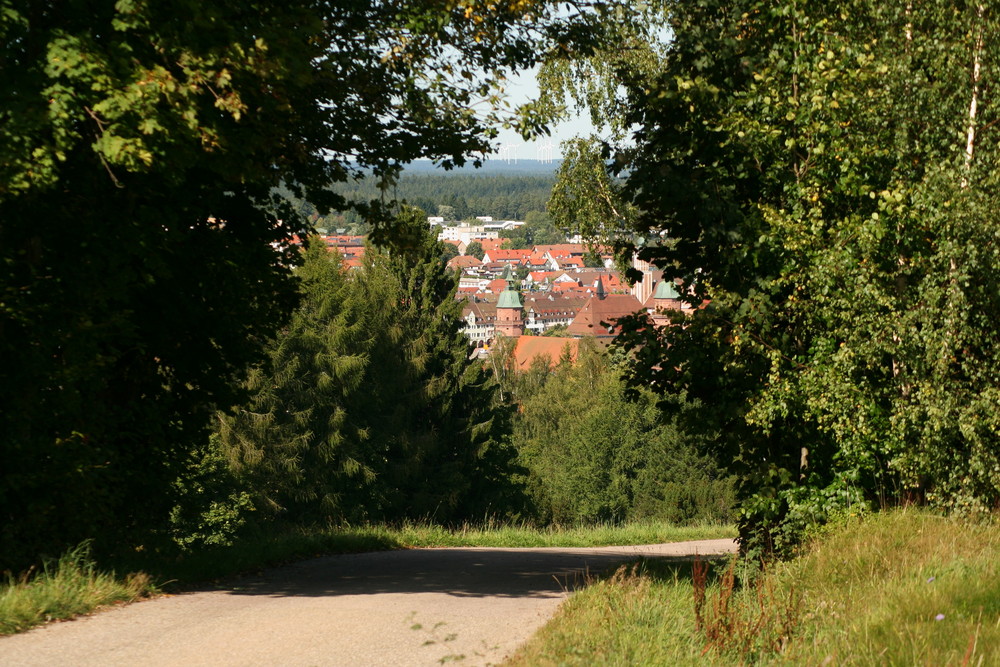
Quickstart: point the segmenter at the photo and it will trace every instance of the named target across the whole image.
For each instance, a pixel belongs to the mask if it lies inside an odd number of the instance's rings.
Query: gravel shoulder
[[[622,547],[505,549],[485,548],[414,549],[317,558],[231,581],[219,588],[156,598],[70,621],[50,624],[23,634],[0,638],[0,664],[8,666],[73,665],[85,666],[132,665],[434,665],[456,660],[464,665],[498,664],[544,624],[573,589],[583,584],[589,572],[598,573],[618,563],[640,557],[688,558],[729,553],[737,548],[731,539]]]

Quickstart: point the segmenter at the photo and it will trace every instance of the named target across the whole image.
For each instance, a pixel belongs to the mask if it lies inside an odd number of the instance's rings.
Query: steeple
[[[597,298],[602,300],[606,298],[607,292],[602,277],[599,275],[595,281],[595,295]]]
[[[522,335],[524,330],[523,322],[522,305],[519,292],[514,289],[515,276],[509,264],[505,267],[501,277],[507,282],[507,287],[500,295],[497,302],[497,315],[496,332],[509,337],[517,337]]]

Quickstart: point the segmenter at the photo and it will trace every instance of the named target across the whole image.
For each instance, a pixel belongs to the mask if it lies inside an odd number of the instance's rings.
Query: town
[[[463,301],[463,331],[476,355],[486,357],[500,338],[515,339],[513,356],[517,367],[524,371],[540,355],[556,360],[565,348],[575,358],[579,339],[590,336],[605,346],[620,332],[616,321],[624,316],[645,311],[657,327],[667,325],[670,311],[687,311],[691,306],[681,298],[678,285],[662,279],[662,271],[634,257],[630,265],[643,276],[631,286],[624,280],[609,251],[587,243],[577,235],[569,237],[565,243],[536,245],[516,250],[503,234],[526,224],[522,221],[495,221],[489,216],[477,216],[474,222],[464,221],[449,226],[441,216],[428,216],[427,221],[438,240],[454,248],[455,255],[446,261],[449,268],[461,273],[455,298]],[[346,270],[361,268],[366,239],[365,235],[327,234],[321,235],[329,250],[339,252]]]

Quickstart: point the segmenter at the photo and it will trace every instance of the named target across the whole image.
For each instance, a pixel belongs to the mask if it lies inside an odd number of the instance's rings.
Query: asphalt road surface
[[[163,597],[115,608],[68,622],[53,623],[23,634],[0,638],[0,666],[63,666],[326,665],[436,665],[440,664],[483,665],[500,663],[552,616],[563,599],[591,573],[598,573],[624,560],[653,556],[679,558],[727,553],[736,549],[731,539],[627,547],[510,549],[476,548],[418,549],[323,557],[231,581],[226,587]]]

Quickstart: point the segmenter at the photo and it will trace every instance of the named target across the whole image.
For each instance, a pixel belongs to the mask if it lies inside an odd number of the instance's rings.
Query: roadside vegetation
[[[540,529],[527,524],[488,522],[447,527],[426,522],[406,522],[395,526],[379,525],[320,528],[295,528],[250,534],[230,545],[207,547],[180,555],[141,554],[118,561],[118,571],[143,570],[123,577],[110,570],[101,570],[94,562],[87,543],[67,552],[59,559],[0,584],[0,634],[12,634],[49,622],[92,612],[99,607],[133,601],[166,591],[194,587],[207,581],[309,557],[380,550],[431,547],[590,547],[671,542],[735,536],[735,526],[722,524],[680,526],[654,521],[637,521],[619,525],[565,526],[551,525]]]
[[[0,635],[16,633],[52,620],[64,619],[87,613],[100,606],[133,601],[158,591],[146,574],[134,574],[121,578],[110,572],[98,571],[90,557],[89,546],[85,543],[69,551],[56,561],[47,564],[38,572],[29,572],[16,579],[10,578],[0,588]]]
[[[794,560],[773,563],[764,573],[742,562],[717,561],[697,564],[648,561],[624,568],[571,597],[557,616],[509,662],[514,665],[595,664],[615,665],[732,664],[996,664],[1000,652],[1000,528],[995,521],[977,523],[957,521],[922,511],[903,510],[844,519],[812,536]],[[699,582],[707,564],[707,576]]]

